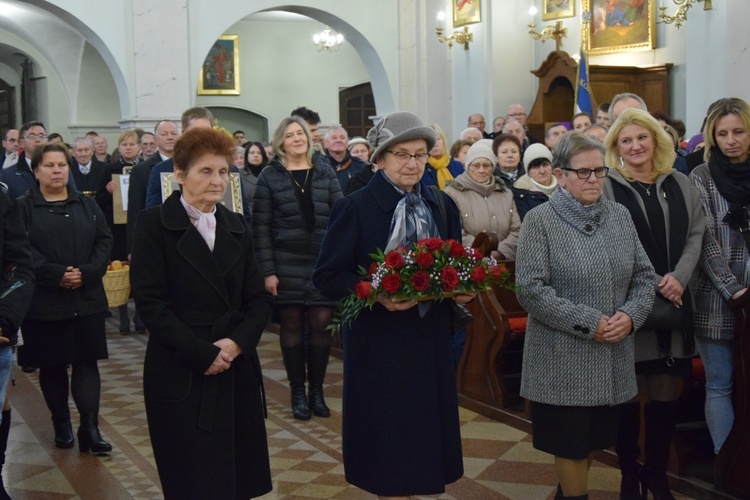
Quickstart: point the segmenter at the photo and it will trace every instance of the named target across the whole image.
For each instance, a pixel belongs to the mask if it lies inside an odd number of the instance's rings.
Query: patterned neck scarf
[[[416,184],[412,192],[406,192],[398,187],[386,175],[382,175],[403,197],[397,204],[392,218],[388,242],[385,249],[386,253],[400,246],[411,247],[418,241],[425,238],[435,237],[439,236],[435,222],[430,211],[422,197],[420,183]]]
[[[216,230],[216,220],[215,215],[216,211],[216,207],[214,206],[212,211],[208,213],[200,211],[200,210],[186,202],[184,198],[180,196],[180,200],[192,222],[212,252],[214,249]]]

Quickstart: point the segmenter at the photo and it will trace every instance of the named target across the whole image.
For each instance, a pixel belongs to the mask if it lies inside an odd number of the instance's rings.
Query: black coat
[[[139,213],[146,208],[146,196],[149,176],[153,167],[157,164],[162,162],[161,156],[158,151],[149,159],[138,164],[131,170],[128,191],[128,215],[126,229],[126,245],[128,253],[132,252],[134,230]]]
[[[79,193],[68,185],[68,198],[63,202],[47,202],[35,184],[26,194],[18,199],[30,242],[36,280],[36,286],[27,317],[31,319],[49,321],[104,313],[107,303],[102,282],[102,278],[106,272],[112,245],[112,235],[106,223],[104,215],[94,200]],[[69,265],[81,269],[83,285],[75,289],[62,288],[59,284]]]
[[[276,275],[279,281],[277,303],[332,305],[332,301],[319,294],[312,283],[312,273],[318,258],[320,247],[327,230],[331,209],[336,201],[343,196],[334,170],[316,155],[311,175],[312,197],[314,208],[314,225],[311,231],[307,226],[296,193],[297,189],[287,169],[277,160],[272,161],[261,173],[258,180],[253,207],[253,229],[259,265],[263,276]]]
[[[111,260],[128,260],[128,249],[126,243],[126,224],[114,224],[114,203],[113,194],[106,189],[106,185],[113,180],[112,176],[116,174],[122,175],[125,167],[132,165],[119,160],[107,165],[106,173],[103,177],[101,186],[97,191],[96,200],[105,215],[108,224],[113,236],[113,243],[111,255]],[[116,189],[119,191],[119,184]]]
[[[545,193],[518,188],[515,187],[511,181],[506,177],[501,175],[495,177],[502,180],[505,185],[512,193],[520,219],[523,220],[527,212],[536,207],[550,200],[549,198]]]
[[[403,312],[390,312],[378,303],[371,310],[365,309],[351,327],[343,329],[344,361],[343,425],[343,455],[346,480],[367,491],[382,496],[428,495],[444,492],[444,485],[460,478],[463,472],[449,302],[434,302],[424,317],[420,319],[417,306]],[[385,249],[395,208],[401,197],[379,170],[367,185],[336,203],[314,276],[314,282],[321,292],[332,299],[340,299],[350,294],[359,279],[358,268],[368,269],[377,248]],[[459,213],[453,201],[442,192],[448,221],[442,221],[438,204],[432,189],[423,189],[422,194],[435,220],[441,237],[461,241],[461,226]]]
[[[215,249],[212,253],[190,220],[180,201],[180,192],[173,192],[163,205],[142,211],[135,231],[131,268],[131,285],[137,308],[150,334],[144,365],[144,395],[151,440],[165,498],[248,498],[262,495],[272,489],[265,428],[261,368],[255,349],[271,314],[272,298],[266,290],[256,262],[251,232],[240,216],[217,204]],[[217,375],[203,375],[221,350],[212,343],[223,338],[231,338],[242,348],[243,353],[232,362],[231,368]]]
[[[10,339],[14,343],[18,328],[24,317],[31,301],[35,283],[32,259],[28,240],[17,202],[9,193],[6,186],[0,184],[0,234],[2,238],[0,242],[0,264],[3,271],[0,275],[0,326],[3,332],[3,336]]]

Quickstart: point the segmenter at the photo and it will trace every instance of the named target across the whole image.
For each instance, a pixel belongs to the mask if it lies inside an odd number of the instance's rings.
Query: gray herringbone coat
[[[519,301],[529,314],[523,358],[521,395],[529,400],[549,404],[571,406],[614,405],[628,400],[637,394],[632,334],[617,343],[598,343],[593,337],[602,315],[612,316],[619,310],[631,316],[635,330],[645,321],[654,299],[654,270],[639,241],[632,219],[624,206],[602,199],[588,207],[582,205],[561,188],[551,195],[549,202],[530,211],[524,220],[518,242],[516,269]]]

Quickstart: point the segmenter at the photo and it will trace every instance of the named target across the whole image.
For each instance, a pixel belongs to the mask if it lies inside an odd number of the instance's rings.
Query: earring
[[[621,168],[624,168],[624,162],[621,156],[619,157],[620,163]]]

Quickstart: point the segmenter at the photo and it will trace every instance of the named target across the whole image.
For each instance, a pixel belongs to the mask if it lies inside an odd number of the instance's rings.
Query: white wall
[[[195,105],[210,106],[228,106],[254,112],[268,118],[270,134],[275,129],[276,125],[296,107],[305,106],[318,112],[324,124],[339,124],[339,110],[338,93],[340,88],[345,88],[368,81],[368,76],[361,60],[350,44],[345,42],[337,52],[317,52],[312,40],[313,34],[325,28],[318,21],[308,22],[267,22],[241,21],[228,28],[225,33],[239,35],[241,92],[239,96],[196,96]]]

